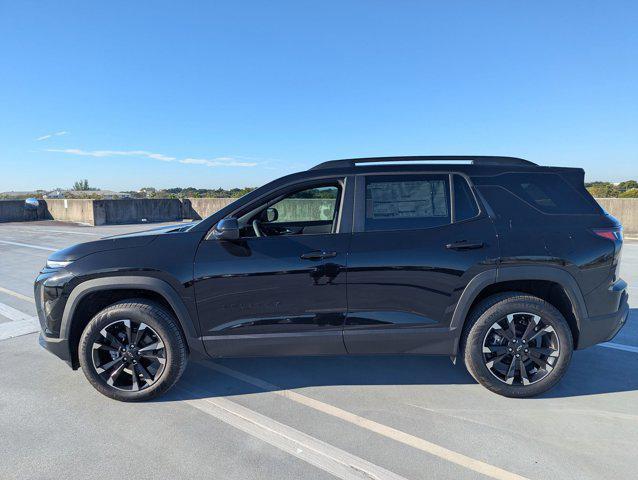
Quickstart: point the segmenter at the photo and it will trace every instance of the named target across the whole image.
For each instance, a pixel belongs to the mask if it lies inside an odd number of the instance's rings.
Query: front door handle
[[[483,242],[477,243],[472,243],[465,241],[461,241],[445,245],[447,249],[456,250],[470,250],[483,248],[485,246]]]
[[[319,260],[327,258],[331,258],[336,257],[337,253],[336,252],[314,251],[310,251],[312,252],[305,253],[300,256],[301,259],[308,260]]]

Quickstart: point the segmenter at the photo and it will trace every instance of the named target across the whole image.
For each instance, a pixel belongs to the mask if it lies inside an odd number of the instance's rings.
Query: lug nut
[[[520,356],[520,354],[516,354],[516,357],[519,358]]]
[[[525,353],[529,353],[529,350],[527,349],[524,350]]]
[[[512,352],[513,350],[511,347],[507,349],[509,350],[508,351]]]

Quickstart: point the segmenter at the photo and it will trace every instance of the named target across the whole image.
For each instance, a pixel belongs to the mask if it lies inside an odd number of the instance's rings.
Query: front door
[[[348,187],[345,179],[337,178],[296,187],[290,187],[236,213],[240,227],[241,237],[238,241],[222,241],[211,238],[201,242],[195,258],[195,294],[205,347],[211,356],[345,354],[342,333],[347,307],[346,286],[346,255],[351,233],[343,214],[345,193]]]
[[[494,227],[490,218],[480,210],[467,180],[459,174],[403,174],[399,175],[373,175],[357,178],[356,204],[363,206],[357,213],[348,262],[348,315],[344,332],[344,341],[349,353],[395,353],[452,354],[453,337],[449,324],[456,302],[469,280],[486,268],[494,268],[490,264],[498,252]]]

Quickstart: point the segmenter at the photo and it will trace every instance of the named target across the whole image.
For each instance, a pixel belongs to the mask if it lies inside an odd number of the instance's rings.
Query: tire
[[[573,340],[570,328],[562,314],[552,305],[542,299],[525,293],[511,292],[492,296],[484,300],[472,310],[461,339],[461,352],[466,366],[470,374],[482,385],[493,392],[507,397],[522,398],[536,396],[554,387],[562,377],[568,367],[573,351]]]
[[[100,393],[116,400],[130,402],[149,400],[165,393],[178,381],[186,367],[188,354],[186,343],[176,319],[164,308],[158,304],[142,299],[133,299],[118,302],[102,310],[92,318],[81,335],[79,346],[79,361],[86,378]]]

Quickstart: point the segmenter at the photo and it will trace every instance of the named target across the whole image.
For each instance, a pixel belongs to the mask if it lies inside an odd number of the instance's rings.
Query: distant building
[[[88,198],[111,199],[129,198],[131,197],[130,193],[118,192],[107,190],[62,190],[58,189],[47,193],[42,197],[51,199],[62,198]]]

